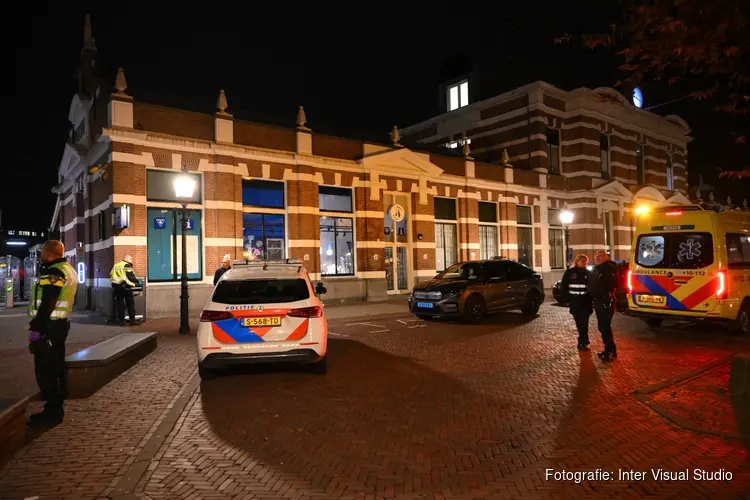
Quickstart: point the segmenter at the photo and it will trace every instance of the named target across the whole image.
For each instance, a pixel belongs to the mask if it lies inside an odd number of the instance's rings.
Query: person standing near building
[[[573,267],[569,268],[565,273],[562,280],[561,289],[563,296],[568,300],[570,313],[573,315],[578,332],[578,351],[588,351],[590,342],[588,333],[589,327],[589,318],[593,311],[592,300],[587,289],[588,278],[590,273],[587,268],[588,262],[588,258],[585,254],[580,254],[575,257]]]
[[[222,260],[221,266],[215,272],[213,283],[215,287],[216,285],[225,272],[231,269],[231,258],[229,254],[225,254]]]
[[[598,357],[605,362],[617,358],[617,353],[611,324],[615,310],[615,296],[617,285],[617,267],[609,258],[607,252],[600,250],[595,253],[595,268],[588,276],[588,291],[593,301],[594,310],[598,321],[598,327],[601,333],[605,351],[598,353]]]
[[[43,411],[30,416],[29,427],[40,427],[60,424],[63,419],[63,403],[67,396],[67,375],[65,361],[65,344],[70,327],[70,318],[77,291],[77,273],[64,257],[65,250],[62,241],[50,240],[43,245],[41,256],[42,264],[38,282],[34,284],[30,297],[29,310],[30,321],[29,328],[29,347],[34,356],[35,374],[42,398],[45,402]]]
[[[127,306],[129,320],[129,324],[133,325],[137,324],[135,310],[133,288],[137,286],[138,281],[134,274],[131,255],[125,255],[122,261],[114,265],[111,271],[110,277],[115,305],[113,313],[114,317],[114,322],[122,326],[125,326],[125,306]]]

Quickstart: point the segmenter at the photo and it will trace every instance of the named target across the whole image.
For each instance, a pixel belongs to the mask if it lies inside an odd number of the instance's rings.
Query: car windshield
[[[482,265],[477,263],[463,263],[454,265],[442,272],[437,277],[437,279],[448,280],[474,280],[479,279],[484,276],[484,269]]]
[[[239,304],[262,304],[294,302],[310,298],[307,282],[303,279],[267,279],[245,280],[228,280],[224,279],[218,284],[214,292],[212,300],[217,303],[238,305]]]
[[[668,233],[646,234],[639,236],[637,243],[637,249],[636,262],[641,266],[649,268],[676,269],[698,269],[706,267],[713,263],[713,245],[711,233],[681,232],[679,233]]]

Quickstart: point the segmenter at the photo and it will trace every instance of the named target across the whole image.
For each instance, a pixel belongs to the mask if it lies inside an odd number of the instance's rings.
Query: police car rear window
[[[306,281],[302,279],[258,279],[256,280],[222,280],[216,287],[212,300],[216,303],[237,305],[244,304],[265,304],[293,302],[308,299],[310,295]]]
[[[679,233],[661,233],[645,234],[638,237],[636,262],[641,266],[649,268],[670,269],[698,269],[706,267],[713,263],[713,242],[711,233],[681,232]]]

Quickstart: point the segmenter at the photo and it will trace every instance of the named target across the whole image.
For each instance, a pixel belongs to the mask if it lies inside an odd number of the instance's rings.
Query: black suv
[[[418,284],[409,296],[409,307],[411,312],[421,319],[455,316],[461,317],[470,322],[475,322],[486,314],[519,308],[525,315],[535,316],[544,298],[544,287],[541,275],[521,264],[505,259],[458,263],[450,267],[431,280]]]

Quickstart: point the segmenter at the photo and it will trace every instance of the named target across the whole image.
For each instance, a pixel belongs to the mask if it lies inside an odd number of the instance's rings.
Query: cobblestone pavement
[[[156,352],[88,400],[70,402],[65,423],[41,436],[0,473],[0,498],[81,498],[116,497],[164,499],[189,498],[639,498],[653,495],[668,498],[750,498],[750,455],[744,442],[682,429],[635,398],[632,392],[750,348],[750,342],[715,331],[692,329],[648,330],[640,321],[618,315],[615,322],[620,359],[605,365],[595,359],[596,339],[591,353],[576,353],[574,326],[566,310],[547,303],[532,322],[512,312],[472,327],[449,323],[415,321],[409,318],[332,322],[328,373],[325,377],[285,368],[244,369],[194,387],[186,383],[195,366],[194,339],[164,335]],[[661,469],[672,472],[697,469],[731,472],[732,481],[700,481],[618,480],[618,471]],[[614,474],[614,480],[576,482],[547,480],[544,471],[601,471]]]

